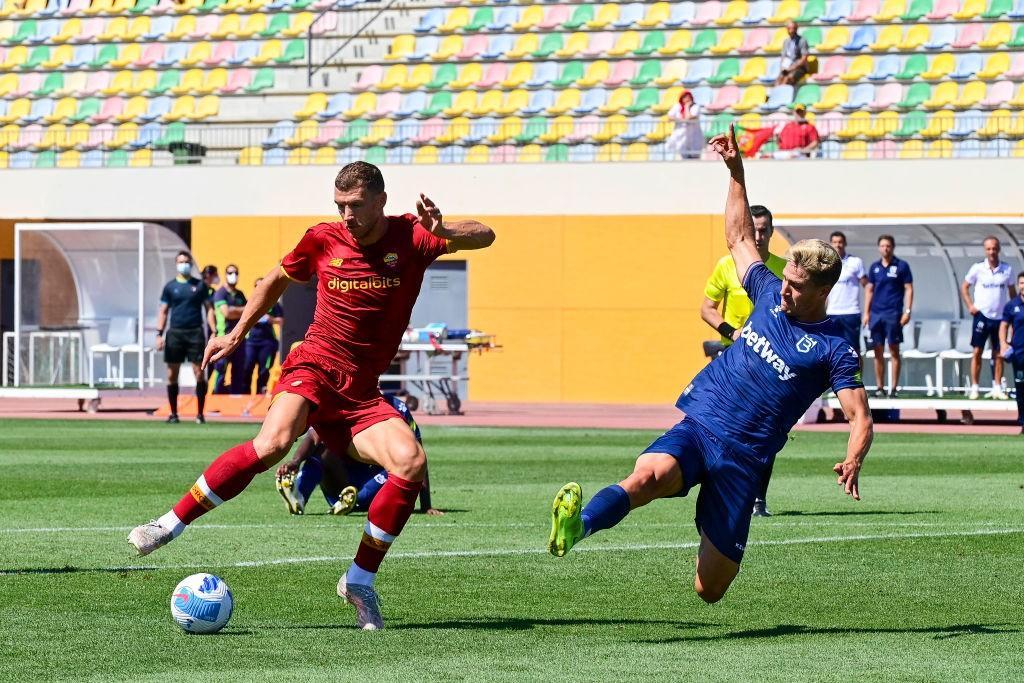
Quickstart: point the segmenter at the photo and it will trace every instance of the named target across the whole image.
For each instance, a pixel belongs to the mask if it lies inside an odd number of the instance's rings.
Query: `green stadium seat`
[[[167,149],[171,144],[179,142],[184,142],[186,127],[183,122],[177,121],[167,125],[162,134],[152,145],[158,149]]]
[[[564,89],[572,85],[585,76],[585,67],[583,61],[573,61],[565,64],[559,77],[552,82],[551,86],[556,89]]]
[[[104,163],[104,167],[117,168],[121,168],[128,167],[128,154],[127,150],[119,149],[110,152],[105,156]]]
[[[821,100],[821,89],[819,85],[815,84],[806,84],[801,86],[790,106],[794,108],[797,104],[801,104],[810,109],[813,105]]]
[[[453,99],[452,93],[447,91],[442,91],[434,94],[431,98],[426,107],[419,111],[419,115],[424,118],[430,118],[438,115],[444,110],[452,107]]]
[[[69,117],[69,121],[76,123],[82,122],[99,113],[101,108],[101,101],[97,98],[91,97],[80,101],[78,107],[77,111],[74,115]]]
[[[368,163],[379,165],[387,163],[387,148],[380,146],[375,146],[366,150],[366,152],[364,160]]]
[[[642,63],[638,71],[636,76],[629,81],[630,85],[637,87],[642,87],[662,76],[662,62],[659,60],[649,60]]]
[[[64,74],[60,72],[52,72],[47,75],[41,87],[32,93],[38,97],[49,97],[58,90],[64,87]]]
[[[137,0],[136,4],[130,9],[130,12],[135,15],[146,14],[148,10],[154,7],[158,4],[159,0]]]
[[[171,69],[166,71],[161,72],[156,86],[151,89],[151,94],[160,95],[168,93],[173,88],[178,86],[181,80],[182,75],[180,70],[175,69]]]
[[[660,93],[658,88],[654,87],[647,87],[640,90],[636,95],[633,103],[625,108],[625,111],[630,114],[640,114],[657,105],[660,99]]]
[[[521,132],[514,137],[515,142],[520,145],[530,144],[536,142],[538,137],[546,133],[548,129],[550,119],[544,116],[534,116],[527,120]]]
[[[635,55],[644,56],[653,54],[665,46],[667,41],[666,35],[664,31],[650,31],[645,34],[641,46],[634,51]]]
[[[1017,28],[1016,32],[1012,40],[1008,43],[1008,47],[1015,48],[1024,47],[1024,24],[1020,24]]]
[[[904,115],[899,128],[891,134],[898,138],[908,138],[919,134],[927,125],[927,114],[922,111],[911,111]]]
[[[88,63],[89,68],[99,69],[105,66],[118,57],[118,45],[114,44],[104,44],[97,52],[93,60]]]
[[[204,13],[210,13],[216,11],[220,7],[225,4],[226,0],[205,0],[199,9],[199,12]]]
[[[896,104],[898,108],[905,109],[914,109],[920,107],[923,103],[931,98],[932,86],[927,83],[914,83],[908,89],[903,100]]]
[[[565,162],[569,161],[569,150],[567,145],[563,144],[554,144],[547,147],[544,162]]]
[[[537,50],[532,52],[533,58],[545,59],[551,56],[557,51],[562,49],[564,45],[564,38],[563,34],[557,33],[551,33],[544,36],[543,40]]]
[[[928,60],[926,55],[922,54],[915,54],[908,57],[903,69],[894,76],[899,80],[912,80],[928,69]]]
[[[268,67],[264,67],[257,71],[251,83],[245,87],[245,91],[249,93],[257,93],[274,87],[275,81],[275,69]]]
[[[464,27],[464,31],[469,32],[478,32],[484,30],[490,23],[494,21],[494,12],[493,7],[489,6],[477,8],[469,23]]]
[[[36,154],[34,165],[35,168],[56,168],[56,152],[53,150],[46,150]]]
[[[933,0],[912,0],[910,5],[906,12],[901,15],[901,20],[905,23],[916,23],[933,10]]]
[[[259,32],[259,35],[266,38],[274,37],[290,27],[290,19],[291,15],[287,13],[277,13],[273,15],[269,24],[266,28]]]
[[[50,47],[46,45],[43,45],[33,48],[28,59],[20,66],[21,69],[28,70],[39,68],[42,64],[50,59]]]
[[[14,44],[18,44],[27,42],[34,38],[37,31],[38,24],[37,20],[30,19],[20,23],[14,35],[9,38],[7,42]]]
[[[306,41],[302,38],[297,38],[287,43],[282,55],[272,60],[279,64],[287,64],[292,62],[304,60],[306,56]]]
[[[718,39],[716,30],[712,29],[705,29],[698,34],[691,45],[683,51],[687,54],[701,54],[707,51],[712,47],[717,44]]]
[[[335,141],[338,146],[350,146],[370,134],[370,122],[361,118],[350,122],[347,126],[343,134]]]
[[[715,136],[727,133],[729,126],[735,119],[734,115],[729,113],[720,113],[714,117],[704,132],[705,139],[709,139]]]
[[[823,31],[821,26],[811,26],[804,29],[801,34],[808,43],[809,48],[813,50],[815,48],[823,42]]]
[[[426,84],[426,88],[432,90],[439,90],[448,86],[458,76],[458,65],[450,62],[439,66],[432,80]]]
[[[800,14],[796,19],[797,24],[805,24],[814,22],[824,14],[826,9],[826,5],[824,0],[807,0]]]
[[[588,22],[593,20],[595,13],[593,4],[583,4],[577,6],[569,20],[563,24],[563,28],[570,30],[578,30]]]
[[[740,63],[738,58],[728,58],[720,61],[715,74],[708,79],[708,82],[713,85],[722,85],[739,74],[740,70]]]

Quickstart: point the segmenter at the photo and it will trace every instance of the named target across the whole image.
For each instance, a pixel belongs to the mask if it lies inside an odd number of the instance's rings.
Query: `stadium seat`
[[[744,89],[738,101],[734,102],[731,107],[734,111],[741,112],[748,112],[758,109],[767,103],[767,89],[761,85],[753,85]]]
[[[605,81],[610,75],[610,66],[608,60],[599,60],[590,63],[587,67],[586,72],[582,77],[577,80],[576,85],[582,88],[589,88],[594,87]]]
[[[968,80],[974,77],[974,75],[982,69],[983,65],[983,56],[979,53],[968,53],[966,54],[958,55],[955,68],[949,75],[952,79],[960,81]]]
[[[930,28],[926,25],[918,24],[909,27],[897,46],[900,51],[911,51],[919,49],[927,43],[931,38]]]
[[[895,74],[895,78],[899,80],[906,81],[914,80],[928,69],[928,64],[927,57],[922,54],[916,54],[908,56],[899,72]]]
[[[690,24],[696,13],[696,7],[695,3],[689,0],[672,3],[669,18],[663,22],[663,25],[670,28],[676,28]]]
[[[851,0],[831,0],[827,10],[820,17],[820,21],[827,24],[836,24],[844,20],[852,11],[852,4]]]
[[[93,116],[99,113],[101,106],[100,100],[94,97],[89,97],[78,102],[78,106],[73,116],[68,117],[68,121],[75,124],[79,123],[83,123],[88,120]]]
[[[672,3],[661,1],[648,5],[643,17],[635,21],[636,25],[642,28],[655,28],[666,25],[671,19]]]
[[[599,114],[606,115],[613,114],[624,110],[633,104],[633,92],[631,88],[627,87],[619,87],[610,92],[605,102],[597,108]]]
[[[763,23],[767,23],[773,12],[772,0],[755,0],[748,4],[745,16],[740,19],[743,24],[748,26]]]
[[[818,51],[824,53],[835,52],[843,48],[843,46],[849,44],[851,36],[849,30],[846,26],[836,26],[829,29],[821,43],[818,46]]]
[[[868,47],[877,40],[877,32],[875,26],[862,26],[857,29],[848,43],[843,46],[843,49],[851,52],[860,51]]]
[[[931,117],[925,127],[920,130],[918,134],[925,139],[933,139],[942,137],[953,129],[955,114],[951,111],[937,111]]]
[[[775,13],[767,21],[772,24],[784,24],[789,21],[794,20],[800,15],[800,2],[797,0],[781,0],[777,6]]]
[[[647,60],[642,63],[634,76],[628,82],[635,87],[642,87],[651,84],[656,84],[663,74],[662,67],[662,62],[659,60]]]
[[[727,58],[719,62],[715,74],[707,79],[710,84],[715,85],[721,85],[727,82],[739,74],[739,60],[735,58]]]
[[[766,102],[759,107],[759,110],[764,113],[770,113],[790,106],[794,93],[794,89],[792,85],[779,85],[772,87],[768,94]]]
[[[910,0],[908,9],[899,17],[903,23],[917,23],[933,10],[933,0]]]
[[[76,99],[72,97],[65,97],[56,102],[50,114],[44,116],[44,121],[49,124],[54,124],[65,121],[70,121],[74,116],[77,109],[78,103]]]
[[[846,18],[848,22],[864,22],[870,19],[880,11],[880,4],[879,0],[858,0],[852,12]]]
[[[615,63],[614,67],[608,77],[604,80],[602,84],[607,87],[613,88],[618,87],[629,81],[636,75],[637,65],[635,61],[631,60],[622,60]]]
[[[890,25],[882,28],[875,41],[868,46],[869,51],[875,53],[884,52],[898,47],[903,38],[902,26],[894,25]]]
[[[690,63],[688,67],[686,75],[683,79],[683,83],[688,86],[694,86],[705,80],[710,79],[712,75],[713,63],[710,59],[704,58]]]
[[[689,30],[677,30],[670,34],[667,38],[665,45],[657,50],[657,53],[663,56],[670,56],[677,55],[686,51],[692,44],[692,36]]]
[[[513,89],[523,86],[533,75],[533,64],[529,62],[520,62],[513,65],[506,77],[499,85],[502,89]]]
[[[956,65],[954,56],[949,53],[943,53],[935,56],[927,70],[920,74],[920,78],[927,80],[938,81],[947,77],[954,69]]]
[[[853,87],[848,96],[847,100],[839,105],[843,111],[848,112],[869,108],[872,103],[875,99],[875,86],[870,83],[860,83]]]
[[[453,63],[447,63],[438,66],[432,77],[424,86],[430,90],[437,90],[448,87],[457,75],[458,71],[457,65]]]
[[[897,138],[909,138],[919,134],[927,126],[927,114],[922,111],[911,111],[903,115],[899,127],[890,134]]]
[[[955,113],[954,123],[952,129],[947,132],[948,136],[956,140],[961,140],[975,135],[984,123],[985,117],[984,112],[976,110],[964,111]]]
[[[1008,14],[1008,18],[1017,20],[1024,19],[1024,0],[1016,0],[1013,7]]]
[[[1019,52],[1014,55],[1013,61],[1010,67],[1003,76],[1013,80],[1024,80],[1024,53]]]
[[[999,81],[989,86],[986,96],[982,101],[980,106],[986,109],[998,109],[1004,106],[1013,97],[1013,83],[1009,81]]]
[[[969,21],[979,16],[985,9],[985,0],[964,0],[963,4],[959,10],[953,13],[952,18],[958,21]]]
[[[899,109],[915,109],[921,106],[932,97],[932,89],[930,85],[926,83],[914,83],[909,86],[902,100],[895,104]]]
[[[740,94],[738,86],[729,85],[721,88],[716,91],[714,100],[705,107],[708,111],[715,113],[723,111],[730,108],[739,101]]]
[[[871,115],[867,112],[860,111],[853,113],[844,119],[843,125],[834,135],[841,140],[850,140],[867,135],[871,127]]]
[[[884,0],[880,9],[873,17],[874,21],[881,23],[888,23],[896,20],[906,12],[906,0]]]
[[[769,29],[763,28],[757,28],[746,32],[743,43],[738,50],[741,54],[753,54],[762,51],[767,45],[770,40],[771,35]]]
[[[841,55],[834,55],[825,59],[818,72],[811,77],[811,80],[823,83],[838,79],[844,71],[846,67],[846,58]]]
[[[641,40],[640,34],[635,31],[627,31],[620,34],[615,41],[613,46],[606,51],[609,56],[620,57],[633,53],[640,48]]]
[[[684,53],[692,55],[702,54],[708,51],[717,44],[717,32],[713,29],[705,29],[698,33],[689,46],[684,49]]]
[[[767,73],[768,63],[764,57],[753,57],[744,61],[741,72],[733,77],[734,82],[742,85],[746,85],[758,80]]]
[[[581,93],[578,89],[572,88],[568,88],[559,92],[554,104],[547,109],[548,113],[558,116],[574,110],[581,105]]]
[[[733,26],[740,23],[743,18],[747,15],[748,9],[748,5],[747,0],[729,0],[721,11],[720,15],[713,20],[714,25],[725,27]]]
[[[726,54],[730,52],[737,51],[742,47],[744,38],[744,32],[740,29],[729,29],[722,32],[716,44],[711,46],[709,50],[712,54],[719,55]]]
[[[178,84],[170,88],[170,93],[176,95],[182,95],[190,93],[196,93],[202,87],[203,72],[198,69],[190,69],[182,74],[181,79]]]
[[[931,28],[931,35],[925,44],[925,48],[929,50],[940,50],[945,48],[951,44],[956,38],[955,27],[951,24],[940,24]]]
[[[978,48],[989,49],[995,49],[1009,43],[1012,39],[1012,28],[1010,24],[1005,22],[1001,22],[992,25],[986,34],[978,43]]]
[[[599,6],[594,14],[593,18],[586,22],[586,27],[591,30],[599,30],[608,28],[618,19],[620,8],[619,3],[608,3]],[[709,0],[712,2],[717,2],[717,0]]]
[[[968,49],[976,45],[984,36],[983,32],[984,28],[981,24],[973,23],[969,23],[961,27],[961,28],[952,42],[951,47],[955,49]]]

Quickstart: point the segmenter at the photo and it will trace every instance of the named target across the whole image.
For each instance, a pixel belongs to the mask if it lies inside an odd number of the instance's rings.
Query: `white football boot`
[[[173,533],[159,524],[155,519],[145,524],[138,526],[131,531],[127,538],[128,542],[135,548],[139,556],[145,556],[173,540]]]

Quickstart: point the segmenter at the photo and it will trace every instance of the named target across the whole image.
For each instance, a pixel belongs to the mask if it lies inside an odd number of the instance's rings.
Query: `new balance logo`
[[[740,336],[750,348],[778,373],[778,378],[783,381],[787,381],[796,375],[780,356],[772,350],[771,344],[767,338],[755,332],[748,322],[742,330]]]

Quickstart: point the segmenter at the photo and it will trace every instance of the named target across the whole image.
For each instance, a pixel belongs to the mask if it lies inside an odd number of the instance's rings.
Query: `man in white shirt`
[[[1003,360],[1000,354],[999,328],[1003,310],[1007,302],[1016,295],[1012,270],[1010,264],[1000,261],[1000,242],[995,236],[988,236],[983,242],[986,259],[971,266],[961,286],[961,295],[966,308],[973,315],[973,331],[971,343],[973,350],[971,373],[972,383],[968,398],[975,399],[979,397],[978,383],[980,376],[982,355],[987,341],[991,344],[993,363],[993,390],[986,394],[986,398],[1003,399],[1007,398],[1001,387]],[[974,287],[973,298],[969,290]]]
[[[828,298],[827,313],[836,323],[841,331],[841,336],[859,353],[861,348],[860,333],[862,320],[860,299],[861,289],[867,282],[863,261],[858,257],[846,253],[847,238],[842,231],[834,231],[830,236],[830,243],[842,259],[842,268],[839,280],[833,288]]]

